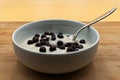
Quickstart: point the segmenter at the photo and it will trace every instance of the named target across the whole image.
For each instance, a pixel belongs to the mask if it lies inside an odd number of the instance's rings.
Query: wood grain
[[[0,22],[0,80],[71,80],[69,79],[74,80],[120,80],[120,42],[120,22],[101,22],[93,26],[99,31],[100,35],[100,41],[98,50],[97,54],[91,63],[85,67],[77,71],[71,73],[58,75],[52,75],[40,73],[29,69],[22,64],[22,63],[18,61],[12,47],[11,36],[14,30],[25,23],[28,23],[26,22]]]

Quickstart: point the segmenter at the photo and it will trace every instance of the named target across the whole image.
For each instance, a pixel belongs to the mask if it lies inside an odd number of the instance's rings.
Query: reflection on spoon
[[[80,28],[78,31],[71,36],[73,41],[75,40],[79,32],[86,28],[87,27],[91,26],[91,25],[96,23],[105,18],[114,12],[117,8],[112,8],[111,10],[105,13],[99,17],[95,19],[89,23]]]

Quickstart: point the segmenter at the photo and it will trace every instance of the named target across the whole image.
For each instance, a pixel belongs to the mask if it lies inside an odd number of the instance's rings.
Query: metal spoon
[[[80,28],[77,32],[72,35],[72,40],[74,41],[76,38],[79,32],[86,28],[87,27],[91,26],[91,25],[96,23],[105,18],[114,12],[117,8],[112,8],[111,10],[105,13],[99,17],[95,19],[89,23]]]

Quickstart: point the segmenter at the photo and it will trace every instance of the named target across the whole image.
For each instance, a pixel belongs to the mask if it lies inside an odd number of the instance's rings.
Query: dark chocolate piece
[[[42,34],[41,37],[42,38],[46,37],[46,35],[44,34]]]
[[[33,44],[34,43],[33,40],[29,40],[28,39],[27,44]]]
[[[63,34],[62,33],[58,33],[57,37],[60,38],[64,38]]]
[[[48,37],[44,38],[47,40],[45,41],[49,41],[50,38]]]
[[[47,31],[43,33],[46,35],[50,35],[51,34]]]
[[[45,43],[46,46],[51,46],[51,45],[47,40]]]
[[[54,46],[50,46],[49,50],[51,51],[55,51],[56,49],[56,47]]]
[[[42,41],[44,40],[40,41],[41,43],[41,45],[45,45],[46,43],[46,41]]]
[[[46,48],[44,47],[40,47],[39,51],[42,52],[46,52]]]
[[[55,35],[56,34],[52,32],[48,33],[51,35]]]
[[[40,37],[40,35],[39,34],[35,34],[35,37]]]
[[[67,50],[67,52],[73,52],[75,50],[71,47],[68,47]]]
[[[58,48],[63,49],[65,49],[65,46],[63,44],[62,46],[58,46]]]
[[[34,41],[32,42],[38,42],[39,40],[39,38],[35,36],[34,36],[32,40]]]
[[[73,45],[78,45],[78,42],[74,42],[74,43],[71,44]]]
[[[36,47],[40,47],[42,44],[39,42],[35,44]]]
[[[57,40],[57,45],[60,46],[64,44],[63,41],[59,40],[58,42]]]
[[[83,45],[79,45],[76,47],[80,49],[84,48]]]
[[[56,37],[51,37],[51,40],[56,40]]]
[[[82,39],[78,42],[81,43],[85,44],[87,42],[83,39]]]
[[[71,42],[67,42],[66,44],[65,42],[65,47],[68,47],[72,45],[72,43]]]

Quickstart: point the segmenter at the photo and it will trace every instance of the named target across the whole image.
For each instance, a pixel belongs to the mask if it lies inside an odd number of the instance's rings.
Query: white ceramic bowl
[[[61,32],[65,34],[71,34],[75,33],[78,29],[84,25],[84,23],[75,21],[67,20],[43,20],[41,21],[31,22],[21,26],[13,33],[12,38],[14,48],[16,55],[21,62],[26,66],[32,69],[40,72],[56,74],[62,73],[66,73],[70,72],[75,71],[83,67],[89,63],[92,60],[96,53],[98,45],[99,39],[99,34],[92,26],[85,29],[79,33],[78,37],[85,39],[88,44],[90,44],[89,47],[82,49],[79,51],[71,52],[62,54],[56,53],[57,54],[52,54],[37,52],[30,50],[25,47],[21,45],[23,41],[24,41],[32,36],[36,33],[43,33],[45,31],[52,31],[56,33],[59,32]]]

